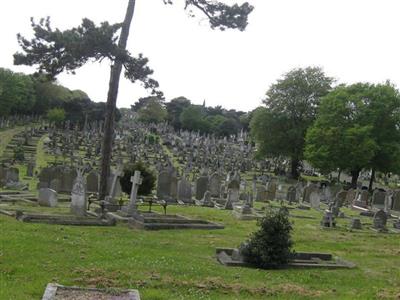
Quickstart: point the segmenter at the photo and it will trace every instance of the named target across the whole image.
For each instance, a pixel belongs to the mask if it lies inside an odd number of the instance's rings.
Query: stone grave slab
[[[326,268],[330,269],[341,268],[353,268],[357,265],[351,262],[343,260],[338,257],[334,257],[330,254],[320,253],[296,252],[291,260],[287,265],[283,265],[282,268],[288,269],[289,268]],[[239,254],[237,249],[231,248],[216,248],[216,254],[217,260],[222,264],[226,266],[241,267],[251,267],[256,267],[244,261],[243,257]]]
[[[150,230],[173,229],[222,229],[225,227],[220,224],[210,222],[205,220],[193,219],[188,218],[180,215],[176,215],[168,214],[165,215],[152,212],[141,212],[134,216],[128,221],[129,227],[133,228]]]
[[[133,289],[125,290],[118,290],[90,288],[70,287],[64,286],[57,284],[53,283],[49,283],[46,288],[42,300],[93,300],[97,299],[106,300],[140,300],[140,295],[138,291]]]

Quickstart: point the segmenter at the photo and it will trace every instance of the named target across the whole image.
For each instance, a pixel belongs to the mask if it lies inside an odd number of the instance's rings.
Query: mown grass
[[[1,299],[39,299],[47,282],[56,282],[67,285],[127,288],[138,288],[144,299],[262,299],[269,297],[276,299],[308,299],[312,298],[335,299],[392,299],[400,295],[400,236],[393,234],[378,234],[366,228],[358,232],[347,231],[348,220],[340,218],[338,230],[324,230],[319,227],[321,212],[293,210],[294,215],[312,215],[315,219],[293,218],[294,228],[293,236],[296,251],[329,252],[356,263],[358,268],[350,270],[345,269],[331,270],[306,269],[300,270],[265,270],[225,267],[216,262],[215,247],[237,247],[252,232],[257,229],[255,221],[238,221],[232,217],[231,212],[206,208],[169,206],[168,212],[197,217],[225,224],[224,230],[195,230],[145,231],[130,229],[124,225],[113,227],[75,227],[22,223],[5,216],[0,216],[0,241]],[[67,211],[66,204],[62,204],[65,208],[54,209],[58,212]],[[362,218],[364,224],[372,222],[367,218]],[[31,207],[30,212],[39,209]],[[347,214],[355,214],[348,209]],[[47,214],[52,209],[46,209]]]

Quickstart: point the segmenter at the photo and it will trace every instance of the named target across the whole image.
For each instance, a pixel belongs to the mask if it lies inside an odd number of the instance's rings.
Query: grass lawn
[[[275,299],[393,299],[400,296],[400,235],[375,233],[366,228],[358,232],[350,232],[345,229],[349,221],[339,218],[339,228],[335,230],[324,230],[319,227],[322,212],[294,210],[292,214],[313,216],[317,219],[293,218],[295,249],[299,251],[329,252],[358,264],[356,269],[321,270],[315,269],[291,270],[264,270],[241,268],[231,268],[220,265],[215,259],[215,247],[236,247],[257,227],[255,221],[238,221],[232,217],[231,212],[199,207],[170,207],[167,212],[202,218],[225,224],[224,230],[193,230],[147,231],[129,229],[124,224],[113,227],[73,227],[53,225],[23,223],[0,214],[0,284],[0,299],[40,299],[47,282],[55,282],[66,285],[129,288],[138,288],[143,299],[264,299],[269,297]],[[34,207],[1,204],[0,208],[21,208],[32,211],[39,210]],[[60,203],[61,208],[52,209],[59,213],[68,211],[67,203]],[[361,218],[364,224],[371,223],[371,219]],[[346,209],[346,215],[355,214]]]

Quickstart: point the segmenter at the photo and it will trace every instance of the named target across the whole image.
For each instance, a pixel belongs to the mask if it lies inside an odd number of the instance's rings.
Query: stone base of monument
[[[299,252],[294,254],[293,258],[291,260],[288,264],[281,266],[281,268],[332,268],[330,269],[339,268],[353,268],[356,266],[355,264],[341,259],[337,257],[333,257],[331,254],[321,253],[317,253]],[[217,260],[222,264],[226,266],[237,267],[246,267],[255,268],[257,267],[244,261],[244,259],[239,253],[237,249],[229,248],[216,248],[216,254]]]
[[[103,289],[91,288],[70,287],[59,285],[60,284],[49,283],[46,288],[42,300],[61,300],[84,299],[91,299],[114,300],[140,300],[140,295],[138,291],[130,289],[126,290]]]
[[[196,206],[207,207],[215,208],[213,207],[215,207],[215,203],[213,202],[203,202],[200,200],[195,200],[195,202],[194,202]]]
[[[101,219],[91,216],[85,216],[61,215],[38,214],[26,213],[21,211],[17,211],[15,216],[17,220],[24,222],[31,223],[39,223],[59,225],[84,226],[115,226],[116,222],[114,219]]]
[[[165,215],[152,212],[142,212],[130,218],[128,222],[130,227],[133,228],[150,230],[173,229],[222,229],[225,227],[220,224],[210,222],[205,220],[193,219],[178,215]]]
[[[258,214],[253,208],[241,206],[235,206],[233,211],[232,213],[234,217],[240,220],[256,220],[262,218],[262,215]]]

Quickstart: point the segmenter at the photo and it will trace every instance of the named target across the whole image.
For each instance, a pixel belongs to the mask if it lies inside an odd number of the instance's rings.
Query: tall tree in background
[[[148,60],[141,55],[136,58],[131,56],[126,47],[130,27],[135,9],[136,0],[129,0],[124,22],[120,24],[111,25],[107,22],[102,23],[98,28],[91,20],[84,19],[81,26],[61,32],[57,28],[54,32],[50,26],[50,21],[42,19],[39,24],[31,23],[36,37],[30,41],[18,35],[19,44],[25,53],[15,53],[14,58],[14,64],[39,65],[39,71],[44,72],[53,77],[66,70],[72,72],[83,65],[89,60],[101,61],[105,58],[110,59],[112,63],[107,101],[107,112],[104,127],[102,154],[101,179],[100,183],[99,198],[104,199],[106,195],[107,181],[110,171],[114,126],[114,114],[116,107],[120,76],[123,65],[125,69],[125,76],[133,82],[140,80],[146,88],[152,89],[153,93],[157,94],[158,83],[149,77],[153,72],[147,65]],[[185,0],[185,7],[193,15],[192,8],[198,9],[208,18],[211,27],[223,30],[229,28],[242,30],[246,29],[248,16],[254,8],[246,2],[240,6],[236,4],[231,6],[217,1],[201,0]],[[162,0],[166,4],[173,4],[173,0]],[[119,40],[116,34],[121,29]]]
[[[347,86],[341,85],[324,97],[321,104],[317,119],[307,133],[305,152],[306,159],[316,167],[327,172],[338,169],[348,171],[352,177],[351,187],[356,187],[360,171],[365,168],[372,168],[372,174],[370,184],[371,190],[375,171],[380,171],[385,173],[398,171],[400,166],[400,100],[399,93],[391,84],[377,85],[360,83]]]
[[[265,107],[258,108],[254,113],[250,125],[252,135],[258,144],[258,149],[259,155],[264,156],[268,155],[289,157],[291,161],[291,176],[297,180],[300,170],[300,164],[303,157],[304,140],[308,127],[314,122],[320,98],[329,92],[333,79],[326,76],[320,68],[314,67],[309,67],[304,69],[295,69],[286,74],[283,79],[272,85],[266,94],[266,98],[264,101]]]

